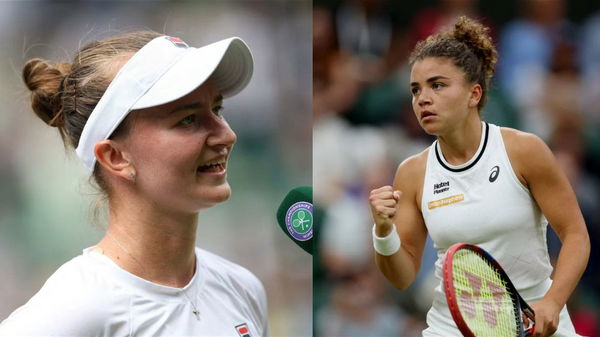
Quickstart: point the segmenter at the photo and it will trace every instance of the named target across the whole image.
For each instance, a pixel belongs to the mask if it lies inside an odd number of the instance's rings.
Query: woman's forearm
[[[415,279],[419,268],[413,262],[412,256],[401,246],[399,250],[394,254],[389,256],[385,256],[375,253],[376,264],[387,280],[400,290],[404,290],[410,286]]]
[[[558,303],[561,307],[565,305],[568,299],[576,287],[578,282],[586,267],[588,261],[590,250],[590,243],[587,231],[570,233],[563,238],[561,247],[553,277],[553,283],[544,298],[552,299]]]

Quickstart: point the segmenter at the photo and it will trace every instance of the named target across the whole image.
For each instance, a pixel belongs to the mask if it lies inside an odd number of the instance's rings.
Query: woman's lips
[[[221,176],[225,174],[226,172],[226,164],[224,163],[215,163],[217,164],[206,165],[198,167],[197,172],[199,174],[214,176]]]
[[[429,111],[423,111],[421,114],[421,120],[425,121],[433,118],[437,115]]]

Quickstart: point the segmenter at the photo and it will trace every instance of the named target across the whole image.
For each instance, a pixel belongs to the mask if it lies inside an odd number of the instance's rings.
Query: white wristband
[[[401,243],[400,239],[397,233],[395,224],[393,224],[391,232],[387,236],[383,237],[377,237],[375,230],[376,226],[373,224],[372,232],[373,240],[373,244],[375,251],[381,255],[385,256],[389,256],[394,254],[400,249]]]

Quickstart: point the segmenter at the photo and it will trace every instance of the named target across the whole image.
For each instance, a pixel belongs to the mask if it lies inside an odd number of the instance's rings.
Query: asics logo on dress
[[[494,182],[495,182],[498,177],[500,169],[499,170],[499,166],[495,166],[491,169],[491,173],[489,177],[489,182],[493,183]]]
[[[445,181],[447,182],[442,182],[435,184],[434,183],[433,192],[434,194],[438,194],[449,190],[449,181]]]

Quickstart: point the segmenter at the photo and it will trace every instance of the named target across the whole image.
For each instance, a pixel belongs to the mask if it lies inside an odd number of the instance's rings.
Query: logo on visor
[[[165,36],[166,39],[171,42],[177,47],[183,48],[187,48],[189,47],[184,41],[179,38],[175,37]]]

